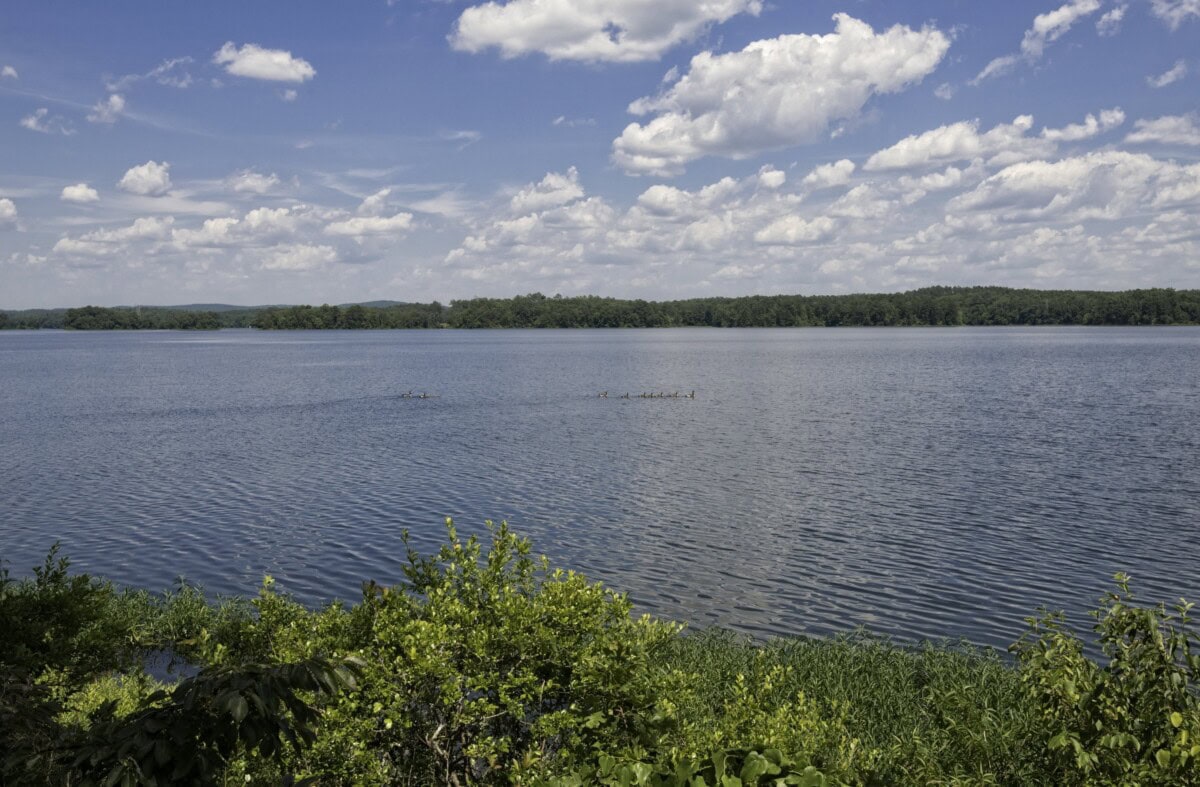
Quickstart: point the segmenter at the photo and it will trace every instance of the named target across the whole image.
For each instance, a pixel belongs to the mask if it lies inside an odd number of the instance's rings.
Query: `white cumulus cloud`
[[[111,256],[128,250],[132,244],[143,242],[163,241],[169,237],[174,221],[174,217],[144,217],[137,219],[129,226],[112,229],[98,229],[75,238],[65,237],[58,240],[53,248],[54,253],[74,256],[101,257]]]
[[[837,225],[833,219],[823,216],[807,220],[795,215],[790,215],[778,219],[756,233],[754,239],[757,243],[765,245],[799,245],[824,241],[832,237]]]
[[[293,56],[289,51],[267,49],[252,43],[248,43],[239,48],[232,42],[226,42],[213,56],[213,62],[224,67],[226,72],[232,75],[261,80],[301,83],[313,78],[317,73],[314,67],[306,60]]]
[[[0,226],[13,223],[17,217],[17,210],[15,204],[11,199],[5,198],[0,198]]]
[[[838,161],[817,166],[802,179],[802,185],[811,189],[819,189],[843,185],[849,181],[856,168],[855,163],[847,158]]]
[[[12,65],[4,65],[0,70],[0,79],[10,78],[15,80],[19,78],[17,70]]]
[[[1113,108],[1099,112],[1099,119],[1094,115],[1088,114],[1082,124],[1071,124],[1059,129],[1043,129],[1042,138],[1057,142],[1071,142],[1090,138],[1123,124],[1125,120],[1125,113],[1119,108]]]
[[[579,183],[577,168],[572,167],[565,173],[547,173],[540,182],[527,185],[510,199],[510,209],[514,214],[522,215],[569,203],[584,196],[584,191]]]
[[[325,245],[301,244],[288,244],[274,247],[262,262],[262,268],[267,270],[288,271],[309,271],[337,261],[338,257],[336,250],[332,247]]]
[[[996,164],[1008,163],[1015,160],[1047,155],[1053,151],[1054,143],[1026,135],[1033,126],[1033,117],[1026,115],[1017,117],[1011,124],[1000,124],[981,134],[976,121],[964,121],[942,126],[901,140],[893,145],[870,156],[862,169],[869,171],[880,171],[917,168],[977,158],[994,159]]]
[[[762,0],[510,0],[488,2],[464,9],[450,37],[453,48],[474,53],[495,47],[503,57],[510,58],[537,52],[557,60],[606,61],[628,62],[655,60],[673,46],[697,38],[710,24],[722,22],[741,13],[759,14]]]
[[[1125,137],[1126,143],[1135,144],[1157,143],[1171,145],[1200,146],[1200,126],[1195,115],[1183,115],[1179,116],[1165,116],[1151,120],[1139,120],[1134,123],[1135,131]]]
[[[973,190],[951,199],[947,206],[953,211],[983,211],[1007,221],[1117,219],[1130,215],[1143,206],[1155,204],[1163,178],[1178,179],[1179,169],[1175,164],[1165,164],[1146,155],[1117,151],[1098,151],[1056,161],[1029,161],[1012,165],[986,179]]]
[[[786,183],[787,175],[784,171],[775,168],[768,165],[761,168],[758,174],[758,183],[759,187],[772,190],[781,188]]]
[[[281,181],[275,173],[265,174],[252,170],[242,170],[232,174],[226,181],[228,189],[236,193],[244,193],[260,195],[269,193],[279,188]]]
[[[73,184],[63,188],[60,195],[60,200],[68,202],[81,203],[87,203],[99,201],[99,196],[97,191],[86,183]]]
[[[115,123],[123,112],[126,106],[126,100],[121,94],[113,93],[93,106],[91,112],[87,115],[87,120],[92,123],[111,124]]]
[[[1192,287],[1200,245],[1194,217],[1200,205],[1200,166],[1105,148],[1064,158],[1056,157],[1056,144],[1033,133],[1031,122],[1011,125],[1020,154],[1040,149],[1040,155],[1011,162],[1011,148],[998,142],[979,145],[998,151],[989,158],[973,156],[966,165],[941,165],[935,170],[853,171],[859,183],[848,191],[811,189],[798,178],[774,189],[762,187],[761,172],[739,179],[726,177],[692,191],[661,183],[650,186],[628,206],[585,194],[565,204],[516,217],[507,203],[468,218],[469,235],[446,256],[441,270],[471,292],[502,295],[517,289],[570,292],[623,292],[633,297],[673,297],[738,292],[902,289],[946,283],[1027,286],[1035,280],[1073,288],[1119,289],[1163,282]]]
[[[631,123],[613,143],[613,160],[630,174],[676,175],[693,159],[714,155],[738,158],[819,139],[833,121],[856,117],[872,95],[897,92],[925,77],[937,67],[950,45],[948,37],[932,27],[916,30],[898,25],[878,34],[868,23],[837,13],[835,32],[827,35],[789,35],[753,42],[741,51],[719,55],[705,51],[692,58],[688,72],[659,96],[639,99],[629,107],[632,114],[656,116],[646,124]]]
[[[159,196],[166,193],[172,187],[169,172],[170,165],[166,162],[161,163],[150,160],[144,164],[133,167],[128,170],[117,184],[120,189],[130,193],[146,196]]]

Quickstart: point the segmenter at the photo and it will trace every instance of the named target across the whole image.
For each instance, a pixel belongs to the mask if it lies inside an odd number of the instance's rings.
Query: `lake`
[[[841,632],[861,625],[907,642],[953,636],[1003,648],[1020,634],[1023,619],[1044,604],[1084,617],[1119,569],[1133,574],[1137,594],[1153,601],[1200,597],[1200,328],[846,329],[128,333],[0,332],[0,554],[14,574],[27,574],[57,539],[76,568],[152,589],[168,588],[181,575],[215,593],[254,593],[264,572],[305,602],[359,598],[361,580],[400,581],[404,528],[423,552],[436,548],[448,515],[466,532],[481,532],[484,519],[507,520],[553,561],[628,592],[639,609],[704,627],[723,626],[760,636]],[[641,392],[677,392],[696,398],[639,398]]]

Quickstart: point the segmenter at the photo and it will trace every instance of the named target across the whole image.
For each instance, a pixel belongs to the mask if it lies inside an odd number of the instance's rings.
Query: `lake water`
[[[167,588],[180,575],[218,593],[253,593],[265,572],[306,602],[359,597],[361,580],[399,581],[405,527],[423,551],[436,547],[448,514],[467,532],[480,532],[483,519],[506,519],[554,561],[628,592],[640,609],[702,626],[720,625],[759,635],[828,634],[862,625],[905,641],[953,636],[1003,648],[1020,634],[1023,618],[1043,604],[1083,616],[1119,569],[1132,573],[1139,596],[1167,601],[1200,594],[1200,329],[907,329],[338,332],[100,333],[0,332],[0,554],[15,574],[25,574],[57,539],[78,568],[150,588]],[[695,399],[641,399],[639,392],[694,392]],[[438,398],[403,398],[407,390]]]

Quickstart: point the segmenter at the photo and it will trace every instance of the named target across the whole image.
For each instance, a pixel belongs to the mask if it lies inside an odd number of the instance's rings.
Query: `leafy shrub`
[[[137,664],[144,651],[143,621],[151,617],[151,601],[146,593],[118,591],[110,582],[68,573],[69,561],[58,556],[58,544],[50,549],[43,566],[35,567],[33,579],[12,580],[6,568],[0,566],[0,619],[5,622],[4,636],[0,636],[0,664],[40,674],[49,671],[59,674],[64,685],[74,685],[104,670],[127,668]]]
[[[461,539],[448,519],[446,543],[430,558],[409,549],[404,583],[390,588],[367,582],[361,603],[310,610],[277,591],[268,576],[256,598],[214,601],[186,585],[162,596],[116,590],[109,582],[70,574],[55,550],[28,580],[12,580],[0,570],[0,615],[8,635],[0,640],[0,784],[177,784],[231,783],[623,785],[794,785],[1200,784],[1200,699],[1191,606],[1143,608],[1135,604],[1124,577],[1095,614],[1102,664],[1058,614],[1031,619],[1031,629],[1014,647],[1016,663],[952,642],[907,649],[863,634],[827,639],[792,638],[763,644],[717,630],[681,636],[681,626],[632,616],[629,599],[533,557],[529,542],[490,522],[488,540]],[[158,685],[143,673],[145,659],[163,651],[187,662],[190,676],[171,686]]]
[[[1127,575],[1117,574],[1118,591],[1107,594],[1096,612],[1098,641],[1108,662],[1104,667],[1086,657],[1082,640],[1065,628],[1062,614],[1049,614],[1030,620],[1031,629],[1013,648],[1020,661],[1022,679],[1053,732],[1046,744],[1050,754],[1047,775],[1054,774],[1061,783],[1172,785],[1200,783],[1200,700],[1197,696],[1200,676],[1200,655],[1192,652],[1198,638],[1191,626],[1191,604],[1181,602],[1172,613],[1162,605],[1150,608],[1135,606]]]
[[[81,786],[122,784],[204,785],[214,783],[235,755],[241,754],[278,760],[286,743],[298,752],[315,740],[319,712],[305,696],[329,696],[354,687],[357,662],[335,664],[319,658],[305,662],[279,666],[252,665],[208,670],[181,682],[175,689],[158,691],[148,697],[145,709],[124,718],[115,715],[115,701],[102,706],[84,741],[76,747],[73,768],[81,774]]]
[[[619,748],[652,739],[669,720],[657,706],[673,690],[672,677],[654,668],[655,660],[679,629],[675,625],[631,618],[631,602],[573,573],[549,569],[545,561],[532,559],[530,543],[513,535],[505,523],[493,527],[486,556],[478,539],[460,540],[452,522],[447,520],[448,540],[434,557],[424,558],[410,548],[405,585],[387,588],[369,583],[345,630],[352,633],[354,650],[366,660],[362,693],[353,701],[365,704],[374,725],[369,738],[373,755],[383,758],[388,779],[406,779],[418,783],[456,783],[506,781],[545,771],[596,749]]]

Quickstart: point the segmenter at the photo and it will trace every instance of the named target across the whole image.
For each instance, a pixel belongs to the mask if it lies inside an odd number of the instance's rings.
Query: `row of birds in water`
[[[628,392],[614,398],[623,399],[639,398],[662,399],[670,398],[675,399],[696,399],[695,390],[682,394],[678,391],[672,392],[643,392],[634,397]],[[424,392],[417,394],[410,390],[399,395],[401,399],[426,399],[439,398],[437,395]],[[598,398],[609,398],[609,391],[602,391],[597,394]]]
[[[660,392],[656,393],[652,392],[648,393],[644,392],[634,397],[629,393],[625,393],[617,397],[619,399],[646,398],[657,399],[655,398],[692,399],[696,398],[694,390],[689,393],[683,394],[677,391],[672,393],[668,393]],[[598,394],[598,398],[609,398],[609,391],[603,391]]]

